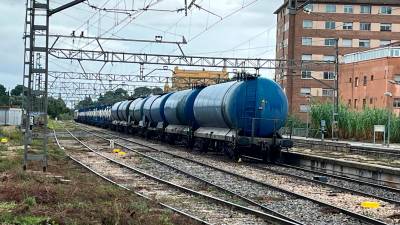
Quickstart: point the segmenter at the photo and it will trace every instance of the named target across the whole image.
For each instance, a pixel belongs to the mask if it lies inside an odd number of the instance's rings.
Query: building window
[[[300,112],[305,113],[309,112],[310,110],[310,105],[301,104],[300,107]]]
[[[303,54],[301,59],[304,61],[307,61],[312,60],[312,55],[310,54]]]
[[[307,96],[311,95],[311,88],[301,88],[300,90],[300,94],[304,96]]]
[[[349,83],[352,83],[352,78],[350,76],[349,81]]]
[[[326,38],[325,41],[325,46],[335,46],[336,44],[336,39],[332,38]]]
[[[333,21],[326,21],[325,24],[325,29],[330,29],[334,30],[336,27],[336,23]]]
[[[371,75],[371,81],[375,80],[374,79],[374,75]]]
[[[331,71],[327,71],[323,72],[323,79],[330,80],[336,79],[335,78],[335,73]]]
[[[353,6],[351,5],[344,5],[344,13],[352,14],[353,12]]]
[[[357,109],[357,99],[354,99],[354,108]]]
[[[367,76],[364,76],[363,83],[364,86],[367,86]]]
[[[330,62],[335,61],[336,57],[334,56],[329,55],[325,55],[324,57],[323,55],[323,61],[327,61]]]
[[[360,23],[360,30],[365,31],[370,31],[371,29],[371,23]]]
[[[332,97],[334,93],[333,89],[322,89],[322,96],[327,97]]]
[[[398,84],[400,83],[400,75],[395,75],[394,77],[394,81]]]
[[[373,104],[373,98],[370,98],[370,104]]]
[[[312,77],[312,75],[311,71],[302,71],[301,74],[301,79],[311,79]]]
[[[307,46],[311,46],[312,44],[312,38],[310,37],[302,37],[302,45]]]
[[[359,40],[359,47],[363,47],[370,48],[370,40]]]
[[[357,87],[358,87],[359,83],[358,82],[359,80],[357,76],[355,79],[354,86]]]
[[[382,23],[380,26],[380,31],[384,31],[391,32],[392,30],[392,24],[386,23]]]
[[[326,13],[335,13],[336,11],[336,5],[332,4],[327,4],[326,7],[326,11],[325,9]]]
[[[303,10],[304,8],[304,11],[309,12],[313,12],[313,4],[309,4],[305,6],[304,6]]]
[[[342,44],[343,42],[343,47],[352,47],[353,44],[351,43],[353,42],[352,39],[343,39]]]
[[[347,104],[349,108],[351,105],[352,100],[350,98],[348,101],[348,104]]]
[[[343,30],[353,30],[353,23],[351,22],[344,22],[343,25]]]
[[[371,14],[371,6],[369,5],[361,5],[361,8],[360,13],[363,14]]]
[[[391,44],[391,40],[381,40],[380,43],[380,47],[382,47],[387,46]]]
[[[367,103],[365,98],[364,100],[363,98],[363,109],[367,108],[366,107],[366,103]]]
[[[309,20],[303,20],[303,28],[306,29],[312,29],[313,27],[313,21]]]
[[[400,108],[400,98],[394,98],[393,103],[393,107],[398,108]]]
[[[380,10],[380,14],[384,14],[388,15],[392,14],[392,7],[388,6],[381,6]]]

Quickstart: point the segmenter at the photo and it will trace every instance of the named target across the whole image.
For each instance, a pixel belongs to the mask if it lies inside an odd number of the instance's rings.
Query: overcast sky
[[[85,36],[117,37],[154,40],[155,35],[162,35],[165,41],[181,41],[183,35],[189,42],[183,48],[186,55],[198,55],[259,58],[275,58],[275,50],[276,19],[273,13],[283,0],[197,0],[196,2],[203,10],[193,7],[185,18],[184,12],[171,12],[149,11],[137,13],[135,19],[126,15],[94,10],[85,3],[51,17],[51,33],[69,35],[74,29],[77,34],[84,30]],[[24,28],[25,6],[25,0],[0,0],[0,7],[0,83],[10,88],[22,82],[23,54],[23,42],[22,37]],[[103,48],[110,50],[150,53],[173,54],[179,54],[175,45],[122,42],[109,42],[102,42]],[[110,9],[140,9],[152,2],[158,2],[155,0],[89,0],[90,4]],[[82,72],[77,62],[64,61],[50,58],[50,70]],[[112,73],[133,74],[139,73],[137,65],[115,64],[107,64],[102,72]],[[56,47],[68,48],[72,47],[77,48],[89,44],[86,48],[91,49],[99,48],[95,44],[90,44],[85,40],[62,39]],[[160,2],[150,8],[152,9],[175,10],[183,7],[184,0],[157,0]],[[98,63],[86,63],[83,64],[87,72],[97,72],[102,65]],[[50,0],[52,9],[71,0]],[[146,70],[154,68],[147,65]],[[116,24],[115,28],[109,29]]]

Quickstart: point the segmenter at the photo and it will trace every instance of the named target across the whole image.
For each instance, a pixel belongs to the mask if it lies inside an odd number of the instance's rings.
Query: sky
[[[77,35],[83,31],[86,36],[116,37],[153,40],[156,35],[161,35],[165,41],[181,41],[183,35],[189,44],[181,46],[186,55],[262,58],[275,58],[276,17],[273,13],[283,1],[279,0],[196,0],[196,4],[202,8],[193,7],[186,17],[183,11],[177,12],[172,10],[183,8],[184,0],[89,0],[87,4],[81,4],[51,17],[50,28],[50,34],[57,34],[70,35],[74,30]],[[0,0],[0,83],[9,88],[22,83],[23,55],[23,39],[25,12],[25,0]],[[106,50],[111,50],[131,52],[169,54],[180,54],[175,45],[128,42],[102,41],[102,47]],[[72,48],[99,49],[98,45],[82,39],[61,39],[55,46],[62,48]],[[83,72],[80,65],[75,62],[49,58],[50,70]],[[106,64],[101,72],[108,73],[137,74],[139,70],[138,65],[128,64]],[[149,8],[153,10],[135,12],[134,18],[122,13],[108,12],[95,10],[90,5],[109,9],[138,10],[142,9],[152,2],[159,2]],[[102,66],[102,63],[82,62],[85,72],[98,72]],[[71,1],[69,0],[50,0],[51,9]],[[155,66],[145,66],[145,71],[151,71]],[[272,71],[264,71],[264,76],[272,76]],[[170,11],[156,11],[153,9]],[[159,72],[161,75],[166,72]]]

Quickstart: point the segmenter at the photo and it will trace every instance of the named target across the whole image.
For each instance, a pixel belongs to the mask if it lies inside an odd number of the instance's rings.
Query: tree
[[[152,90],[152,94],[156,95],[160,95],[163,94],[163,90],[162,89],[157,87],[158,88],[153,88]]]
[[[129,99],[129,95],[128,95],[127,91],[121,88],[119,88],[114,91],[109,91],[107,92],[103,95],[99,97],[97,103],[100,104],[106,105],[113,104],[113,103]]]
[[[9,95],[4,86],[0,84],[0,105],[3,106],[8,106],[9,104]]]
[[[25,88],[23,85],[19,85],[15,86],[15,88],[11,90],[11,96],[21,96],[21,95],[23,92]]]
[[[91,97],[85,97],[85,99],[79,102],[77,106],[76,107],[77,109],[89,107],[93,105],[94,105],[93,100],[92,101]]]
[[[150,95],[152,92],[152,90],[146,87],[137,87],[139,88],[135,88],[134,93],[132,97],[136,98]]]
[[[15,106],[21,106],[21,108],[24,100],[25,100],[26,96],[26,90],[27,88],[22,85],[18,85],[14,87],[15,88],[11,90],[10,97],[10,105]]]
[[[70,111],[66,106],[65,102],[60,98],[56,99],[52,97],[49,97],[48,100],[48,115],[53,118],[58,117],[62,114],[69,113]]]

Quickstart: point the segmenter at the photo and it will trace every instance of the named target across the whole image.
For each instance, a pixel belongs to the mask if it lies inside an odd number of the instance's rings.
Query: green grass
[[[22,170],[21,163],[22,151],[16,151],[17,155],[12,157],[6,154],[0,160],[0,172],[5,172],[9,175],[6,182],[4,182],[0,193],[0,224],[20,225],[53,224],[72,224],[81,225],[101,224],[112,225],[116,224],[125,225],[139,225],[143,224],[154,225],[162,225],[181,224],[189,225],[194,223],[190,220],[172,213],[168,210],[161,208],[153,202],[146,200],[106,182],[66,159],[65,154],[51,143],[49,149],[50,158],[48,172],[61,177],[70,182],[62,182],[57,178],[39,173],[28,173]],[[27,169],[33,169],[34,165],[29,165]]]
[[[53,130],[58,130],[63,129],[62,125],[57,121],[50,119],[48,122],[48,128],[52,130],[55,129]]]
[[[10,127],[2,127],[4,128],[0,128],[0,136],[2,136],[6,137],[11,141],[14,143],[19,144],[17,143],[22,143],[23,135],[21,131],[19,129]]]
[[[31,196],[27,196],[24,200],[24,204],[25,204],[30,207],[36,206],[37,202],[36,203],[36,198]]]
[[[341,105],[339,108],[339,113],[338,117],[339,123],[339,136],[344,139],[367,140],[373,141],[373,131],[374,125],[387,125],[389,116],[389,112],[384,109],[373,109],[367,108],[362,111],[355,111],[345,106]],[[316,129],[320,129],[320,120],[325,120],[327,127],[326,126],[327,131],[326,135],[329,137],[331,133],[332,125],[332,114],[333,108],[332,104],[326,103],[321,104],[314,104],[311,108],[310,114],[311,122],[311,128]],[[400,122],[400,118],[392,114],[391,115],[391,124],[390,128],[391,138],[391,142],[400,142]]]
[[[17,204],[14,202],[0,202],[0,212],[11,210],[15,208],[16,208]]]
[[[3,213],[5,214],[0,214],[0,220],[1,224],[9,225],[7,224],[14,225],[36,225],[47,224],[52,225],[56,225],[58,224],[53,221],[50,221],[47,217],[33,216],[16,216],[9,213]]]

